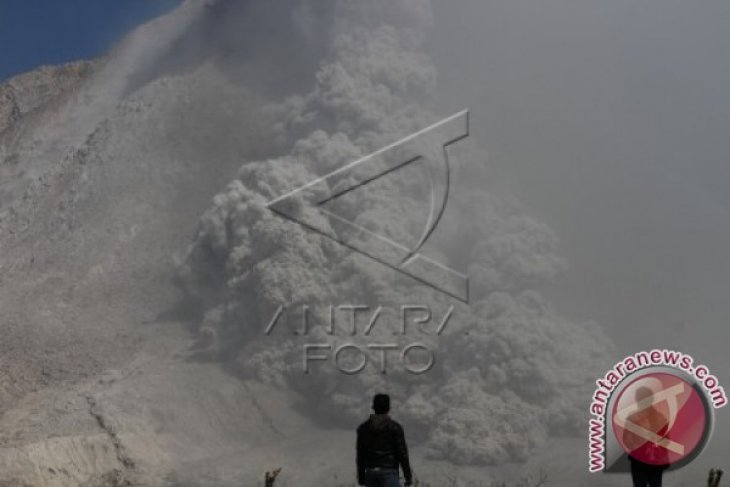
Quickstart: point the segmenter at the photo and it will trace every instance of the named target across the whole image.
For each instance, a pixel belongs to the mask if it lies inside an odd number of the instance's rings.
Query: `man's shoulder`
[[[397,421],[391,418],[388,423],[388,427],[395,430],[399,431],[403,431],[403,428],[401,424]]]
[[[385,428],[392,430],[403,431],[402,425],[397,421],[389,417],[385,424]],[[369,418],[360,424],[357,428],[358,433],[360,431],[372,429],[372,423]]]

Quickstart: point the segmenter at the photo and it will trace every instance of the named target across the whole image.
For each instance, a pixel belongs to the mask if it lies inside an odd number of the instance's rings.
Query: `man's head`
[[[651,388],[644,386],[642,386],[637,389],[635,393],[635,399],[637,403],[646,399],[652,398],[653,394],[653,392]]]
[[[389,412],[390,408],[390,397],[386,394],[376,394],[373,399],[373,403],[372,407],[376,415],[377,414],[385,414]]]

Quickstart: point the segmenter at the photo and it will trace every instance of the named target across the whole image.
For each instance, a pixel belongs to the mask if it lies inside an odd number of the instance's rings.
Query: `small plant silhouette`
[[[282,468],[280,467],[270,472],[266,472],[265,475],[265,487],[273,487],[275,482],[275,480],[279,473],[281,472]]]
[[[723,470],[719,469],[711,469],[709,472],[707,487],[719,487],[721,478],[723,474]]]

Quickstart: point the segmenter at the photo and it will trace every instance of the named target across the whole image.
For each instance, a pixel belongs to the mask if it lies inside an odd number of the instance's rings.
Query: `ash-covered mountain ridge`
[[[97,62],[93,61],[79,61],[57,66],[43,66],[30,72],[15,76],[7,80],[0,85],[0,134],[20,120],[19,119],[46,105],[71,90],[91,74]]]

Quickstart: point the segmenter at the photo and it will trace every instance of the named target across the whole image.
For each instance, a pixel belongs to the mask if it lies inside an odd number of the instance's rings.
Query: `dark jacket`
[[[407,485],[412,483],[412,474],[409,461],[408,451],[403,428],[399,423],[393,420],[386,414],[372,414],[369,419],[361,424],[357,430],[357,468],[358,482],[363,485],[365,476],[365,470],[375,468],[402,468]]]

